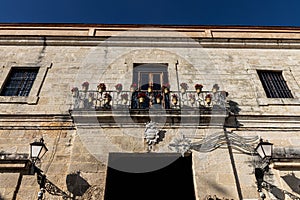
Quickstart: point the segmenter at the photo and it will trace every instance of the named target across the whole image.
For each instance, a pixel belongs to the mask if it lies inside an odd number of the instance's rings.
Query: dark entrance
[[[141,173],[128,172],[120,171],[109,166],[107,170],[105,196],[104,200],[172,200],[195,200],[195,194],[193,181],[192,162],[192,156],[182,157],[177,154],[173,154],[174,161],[163,168],[153,171]],[[160,161],[164,157],[168,160],[170,160],[170,154],[147,153],[139,154],[128,154],[126,156],[119,154],[110,155],[109,162],[117,161],[119,165],[124,161],[124,165],[128,165],[128,162],[132,162],[137,165],[141,164],[142,167],[146,161]]]

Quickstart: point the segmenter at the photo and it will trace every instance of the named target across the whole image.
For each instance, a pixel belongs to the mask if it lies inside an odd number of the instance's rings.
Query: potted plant
[[[195,84],[196,93],[199,95],[201,93],[203,86],[204,85],[199,84]]]
[[[162,95],[161,94],[157,94],[155,98],[156,98],[156,103],[159,104],[160,104],[162,99]]]
[[[136,83],[132,83],[130,87],[130,91],[133,92],[135,92],[137,89],[137,84]]]
[[[218,84],[214,84],[212,90],[213,93],[216,93],[219,89],[219,88]]]
[[[74,97],[78,97],[79,95],[79,91],[78,87],[73,87],[71,90],[73,98]]]
[[[104,96],[104,103],[108,105],[109,105],[112,99],[112,97],[109,93],[105,93]]]
[[[89,82],[86,81],[82,83],[82,90],[85,92],[87,92],[89,88]]]
[[[173,94],[172,97],[172,103],[176,106],[178,102],[178,98],[177,94]]]
[[[121,97],[123,104],[127,104],[128,98],[128,94],[127,93],[123,93],[122,95],[121,93]]]
[[[187,83],[184,83],[184,82],[180,84],[181,89],[181,93],[184,94],[185,94],[187,89],[188,89],[188,87]]]
[[[99,83],[97,87],[98,91],[98,92],[102,93],[106,91],[106,85],[103,83]]]
[[[194,102],[195,104],[196,99],[194,94],[189,94],[189,100],[193,106]]]
[[[165,83],[164,85],[163,83],[162,89],[163,93],[167,94],[168,93],[170,92],[170,84],[169,83]]]
[[[121,83],[117,83],[119,84],[115,85],[115,88],[119,94],[121,92],[123,87]]]
[[[205,97],[205,101],[208,105],[209,106],[210,106],[212,98],[212,95],[211,94],[207,94]]]
[[[140,92],[137,96],[138,99],[140,103],[143,103],[145,100],[147,96],[146,93],[142,92]]]
[[[153,91],[153,86],[149,85],[148,88],[147,92],[148,90],[148,93],[152,93]]]

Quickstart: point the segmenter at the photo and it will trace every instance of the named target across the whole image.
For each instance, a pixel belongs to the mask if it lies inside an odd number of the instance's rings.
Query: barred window
[[[293,98],[293,96],[286,82],[283,77],[282,72],[283,71],[276,71],[262,70],[258,70],[257,72],[262,83],[264,89],[268,98]]]
[[[28,96],[38,72],[39,68],[24,68],[14,67],[16,68],[12,68],[4,85],[2,88],[1,92],[1,96]]]

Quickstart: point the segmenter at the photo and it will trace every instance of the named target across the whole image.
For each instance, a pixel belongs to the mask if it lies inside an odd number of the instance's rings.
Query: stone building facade
[[[262,199],[262,192],[267,199],[300,199],[299,151],[300,143],[300,89],[299,85],[300,69],[300,29],[295,27],[171,26],[47,24],[0,24],[0,199],[38,199],[40,173],[46,175],[44,199],[151,199]],[[275,144],[269,170],[264,171],[264,181],[260,186],[254,169],[268,169],[255,150],[260,138]],[[43,172],[33,173],[29,152],[30,142],[44,138],[48,151],[35,166]],[[154,172],[168,168],[157,176]],[[135,190],[144,189],[142,196]],[[202,90],[198,92],[196,85]],[[164,92],[165,87],[170,91]]]

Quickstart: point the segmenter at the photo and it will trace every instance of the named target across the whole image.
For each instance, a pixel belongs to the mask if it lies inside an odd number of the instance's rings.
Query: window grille
[[[286,82],[283,77],[282,72],[283,71],[276,71],[262,70],[258,70],[257,72],[262,83],[264,89],[268,98],[293,98],[293,96]]]
[[[38,72],[38,68],[12,68],[1,92],[1,96],[28,96]]]

